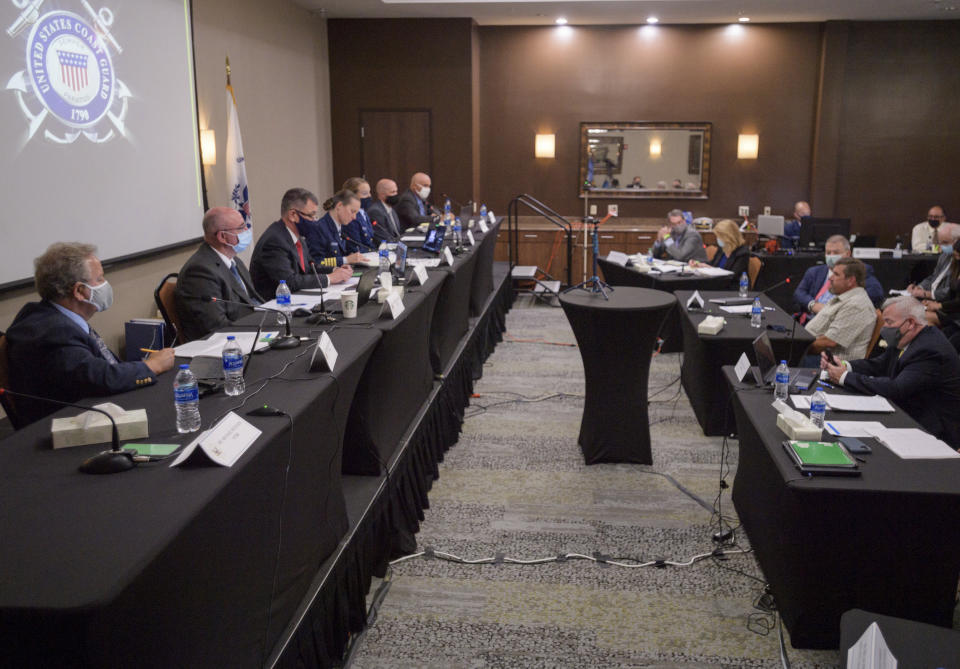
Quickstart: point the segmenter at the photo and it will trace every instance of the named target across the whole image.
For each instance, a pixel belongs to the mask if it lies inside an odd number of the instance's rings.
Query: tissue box
[[[783,414],[778,414],[777,419],[777,425],[791,440],[808,441],[819,441],[822,435],[822,428],[818,427],[809,420],[805,418],[801,421],[791,421]]]
[[[53,419],[51,429],[54,449],[92,444],[107,443],[112,442],[112,427],[108,418],[97,412],[85,412],[74,417]],[[148,422],[146,409],[126,411],[115,405],[98,405],[113,416],[117,424],[118,433],[120,441],[148,437]]]
[[[709,316],[699,323],[698,328],[698,334],[704,334],[715,335],[722,331],[726,321],[721,317],[717,316]]]

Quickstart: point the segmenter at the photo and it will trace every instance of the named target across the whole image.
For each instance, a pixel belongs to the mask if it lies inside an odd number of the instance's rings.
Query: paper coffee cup
[[[343,314],[344,318],[357,318],[358,298],[358,294],[356,290],[346,290],[341,293],[341,301]]]

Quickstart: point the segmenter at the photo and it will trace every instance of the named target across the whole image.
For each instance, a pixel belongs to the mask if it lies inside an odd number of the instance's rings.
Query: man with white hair
[[[937,236],[942,252],[938,258],[937,263],[932,273],[918,284],[909,284],[907,290],[912,296],[920,300],[933,300],[939,303],[948,298],[950,288],[949,271],[953,256],[953,247],[960,239],[960,225],[949,223],[945,223],[937,229]]]
[[[869,394],[878,394],[894,402],[931,433],[954,448],[960,447],[960,357],[939,329],[927,324],[923,305],[911,296],[890,298],[883,305],[883,325],[881,336],[887,345],[885,353],[874,358],[831,364],[825,354],[821,354],[821,368],[827,370],[832,381],[846,388]]]

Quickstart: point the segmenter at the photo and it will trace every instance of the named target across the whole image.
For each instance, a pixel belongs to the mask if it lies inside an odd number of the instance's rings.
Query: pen
[[[827,422],[826,425],[830,431],[834,433],[835,435],[839,435],[838,431],[831,423]]]
[[[140,348],[141,352],[153,354],[154,353],[159,353],[160,351],[158,350],[146,348]]]
[[[825,386],[832,389],[836,389],[834,388],[836,387],[827,382],[821,380],[821,381],[816,382],[820,385]]]

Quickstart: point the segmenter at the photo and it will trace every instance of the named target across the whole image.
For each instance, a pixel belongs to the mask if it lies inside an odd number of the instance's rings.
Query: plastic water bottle
[[[749,280],[746,272],[743,272],[740,278],[739,285],[739,297],[743,298],[747,297],[749,286]]]
[[[893,257],[896,259],[901,259],[903,254],[903,250],[902,243],[900,235],[896,235],[896,245],[893,252]]]
[[[381,244],[378,252],[379,264],[379,273],[381,274],[390,272],[391,264],[389,258],[389,252],[385,244]]]
[[[781,360],[779,365],[776,370],[775,375],[775,382],[774,391],[775,399],[780,399],[786,401],[788,398],[789,391],[790,371],[785,360]]]
[[[277,308],[285,314],[288,320],[292,314],[291,299],[291,292],[284,279],[279,281],[275,295],[277,304]],[[279,313],[277,315],[277,323],[281,325],[288,321]]]
[[[488,215],[487,209],[485,204],[482,204],[480,210],[480,218],[486,222]]]
[[[243,354],[235,336],[229,335],[222,351],[222,361],[225,381],[224,388],[226,395],[234,396],[242,394],[245,390],[245,382],[243,374]]]
[[[462,245],[462,228],[461,221],[459,218],[455,218],[452,230],[453,236],[453,242],[455,247],[460,248]]]
[[[759,297],[756,297],[751,308],[751,327],[758,328],[762,327],[762,306]]]
[[[188,364],[180,364],[180,370],[174,380],[174,396],[177,416],[176,420],[178,433],[188,433],[199,430],[201,423],[199,408],[199,394],[197,381],[190,369]]]
[[[811,421],[818,427],[822,429],[824,424],[826,405],[826,400],[822,386],[817,386],[816,391],[811,398],[810,403],[810,411],[809,416]]]

